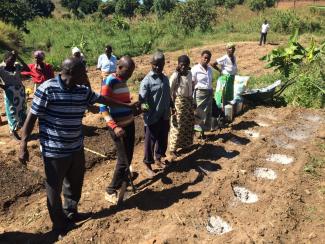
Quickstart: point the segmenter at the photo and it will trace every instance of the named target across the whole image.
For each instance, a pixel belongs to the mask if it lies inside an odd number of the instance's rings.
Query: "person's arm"
[[[118,106],[130,108],[134,109],[139,103],[139,102],[124,103],[107,96],[99,95],[95,102],[96,103],[105,104],[103,105],[110,106]]]
[[[28,66],[24,61],[18,54],[16,51],[13,51],[13,54],[16,55],[17,60],[22,64],[22,71],[26,71],[29,72],[31,71],[29,67]]]
[[[171,97],[173,101],[175,101],[176,95],[176,82],[178,74],[178,71],[177,73],[173,73],[170,78],[169,80],[170,86]]]
[[[141,104],[141,108],[143,112],[147,112],[149,110],[148,101],[149,87],[149,82],[147,77],[146,77],[141,81],[140,85],[139,94],[139,103]]]
[[[101,56],[99,56],[98,59],[96,70],[101,70],[101,65],[102,67],[101,60]]]
[[[49,64],[48,67],[49,79],[54,78],[55,75],[54,72],[52,65]]]
[[[211,64],[211,68],[212,67],[219,72],[221,72],[221,70],[218,66],[218,62],[216,60],[215,62]]]
[[[37,116],[29,112],[26,119],[22,129],[22,134],[20,144],[19,160],[22,164],[26,165],[29,160],[29,154],[27,148],[28,139],[32,132],[35,125],[36,119],[37,121]]]

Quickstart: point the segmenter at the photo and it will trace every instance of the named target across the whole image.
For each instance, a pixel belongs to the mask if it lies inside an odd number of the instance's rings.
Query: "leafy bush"
[[[248,7],[253,11],[258,11],[256,12],[264,10],[266,6],[265,4],[265,0],[248,0],[247,3]]]
[[[286,77],[284,80],[291,85],[286,92],[286,96],[285,97],[288,103],[295,105],[307,107],[317,107],[319,108],[324,106],[325,98],[325,74],[323,70],[325,66],[325,42],[322,44],[317,46],[314,39],[307,48],[303,47],[298,41],[298,31],[296,30],[294,34],[290,38],[287,46],[275,49],[269,54],[262,59],[268,62],[268,68],[274,68]]]
[[[289,11],[276,11],[273,16],[271,20],[272,27],[276,32],[288,34],[292,32],[296,29],[299,29],[300,32],[312,32],[317,31],[321,29],[321,27],[320,23],[311,19],[307,18],[302,19],[293,11],[287,10]]]
[[[80,17],[84,15],[85,14],[89,14],[93,13],[97,10],[100,3],[100,0],[61,0],[60,2],[62,6],[67,8],[73,12],[76,16]]]
[[[234,8],[238,3],[239,5],[239,1],[237,0],[225,0],[224,3],[225,8],[231,9]]]
[[[106,2],[102,2],[99,6],[98,8],[101,13],[105,15],[107,15],[115,13],[115,3],[116,5],[115,1],[108,1]]]
[[[119,15],[128,16],[133,16],[135,10],[139,5],[138,1],[136,0],[119,0],[116,2],[115,9],[115,13]]]
[[[0,10],[0,19],[5,22],[13,24],[15,26],[27,30],[25,29],[26,21],[30,20],[38,16],[46,17],[50,16],[51,13],[54,9],[54,4],[49,0],[2,0]]]
[[[201,4],[201,1],[197,0],[190,0],[185,3],[180,4],[176,6],[176,7],[172,13],[175,19],[175,23],[182,29],[187,33],[191,32],[192,31],[197,28],[198,28],[202,31],[206,31],[210,29],[211,29],[211,21],[214,19],[215,15],[212,9],[210,8],[206,8],[206,6]]]
[[[160,18],[166,13],[171,11],[176,5],[177,1],[175,0],[154,0],[153,5],[154,12],[156,13],[159,18]]]
[[[14,49],[19,49],[23,44],[23,36],[19,30],[18,30],[13,26],[9,24],[6,24],[2,22],[0,22],[0,50],[5,51],[3,50]]]

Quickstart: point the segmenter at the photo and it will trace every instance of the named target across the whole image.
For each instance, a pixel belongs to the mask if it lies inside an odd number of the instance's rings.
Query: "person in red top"
[[[33,56],[34,56],[35,63],[29,64],[28,65],[28,66],[30,70],[28,71],[22,72],[21,71],[22,75],[31,76],[33,82],[35,83],[34,90],[41,84],[45,81],[54,78],[54,72],[52,67],[53,66],[44,62],[45,57],[45,53],[43,51],[39,50],[34,52]]]

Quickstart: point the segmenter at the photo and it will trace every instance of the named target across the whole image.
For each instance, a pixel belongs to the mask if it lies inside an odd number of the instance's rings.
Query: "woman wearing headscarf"
[[[235,54],[234,56],[235,50],[235,43],[228,43],[226,46],[226,50],[227,54],[217,59],[215,63],[212,66],[221,73],[217,81],[217,85],[215,93],[215,98],[218,108],[223,109],[226,104],[233,100],[234,90],[234,84],[235,76],[237,73],[237,64]],[[220,65],[220,68],[217,66]]]
[[[183,55],[178,58],[178,65],[175,72],[171,76],[169,80],[170,84],[171,94],[172,101],[174,102],[176,113],[172,115],[170,132],[169,139],[170,151],[173,160],[177,157],[176,150],[185,148],[193,144],[194,129],[193,131],[194,123],[193,100],[192,96],[193,94],[193,88],[192,75],[190,69],[190,60],[187,55]]]
[[[28,71],[29,69],[25,62],[19,57],[15,51],[5,53],[3,61],[0,65],[0,78],[4,92],[4,96],[5,110],[8,123],[10,131],[10,134],[14,136],[14,138],[19,140],[20,138],[17,133],[17,130],[21,128],[26,118],[26,101],[25,88],[22,82],[21,77],[21,71]],[[16,63],[16,59],[18,59],[22,65]]]
[[[54,78],[54,74],[53,70],[52,65],[48,64],[44,62],[45,57],[45,53],[40,50],[38,50],[33,53],[33,55],[35,62],[31,64],[28,64],[29,69],[30,70],[25,72],[21,72],[22,75],[31,76],[32,80],[35,84],[34,88],[34,92],[36,90],[38,86],[42,84],[43,82],[52,78]]]

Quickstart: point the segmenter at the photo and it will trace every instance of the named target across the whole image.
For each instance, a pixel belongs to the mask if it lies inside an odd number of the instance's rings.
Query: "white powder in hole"
[[[208,232],[212,234],[221,235],[226,233],[232,231],[232,227],[220,217],[218,216],[211,216],[206,227]]]
[[[266,158],[267,161],[276,163],[285,165],[293,163],[294,159],[293,157],[288,156],[280,154],[271,154],[270,156]]]
[[[254,174],[256,177],[270,180],[273,180],[277,178],[277,175],[275,171],[271,169],[265,168],[256,168],[254,172]]]
[[[233,190],[235,195],[238,200],[244,203],[254,203],[258,201],[258,197],[257,194],[254,193],[245,188],[245,187],[236,186],[232,188],[234,189]]]

